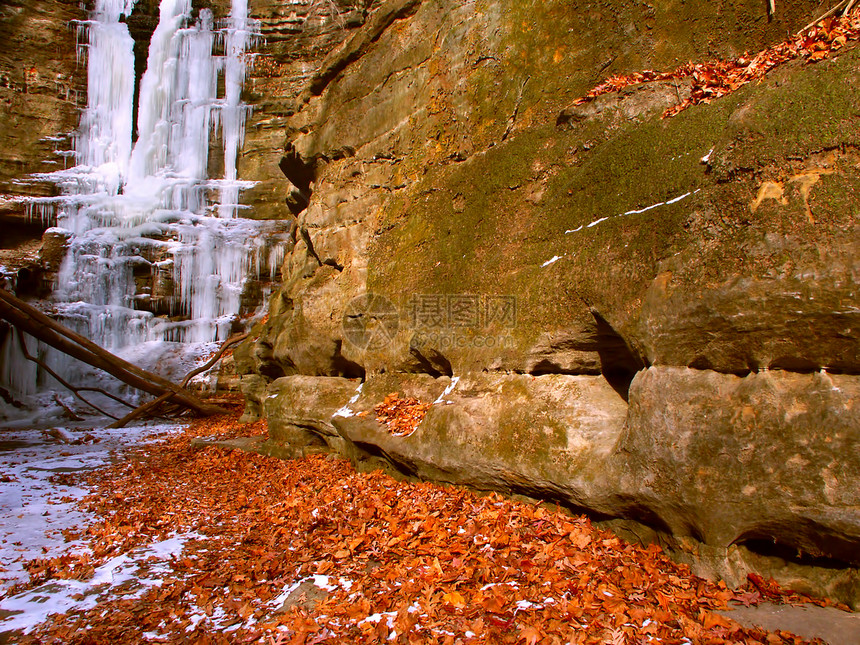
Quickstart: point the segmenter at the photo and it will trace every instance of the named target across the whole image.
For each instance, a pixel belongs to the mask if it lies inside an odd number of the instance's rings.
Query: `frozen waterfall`
[[[61,197],[31,199],[31,210],[56,219],[57,231],[69,237],[69,246],[55,286],[54,303],[58,319],[103,346],[155,371],[181,373],[193,359],[240,327],[239,316],[248,313],[248,299],[242,296],[249,279],[262,273],[274,278],[282,261],[288,237],[279,224],[241,218],[240,192],[252,184],[237,180],[236,158],[241,149],[248,108],[240,99],[254,27],[247,14],[247,0],[233,0],[228,18],[218,21],[207,8],[193,18],[191,0],[161,0],[158,24],[151,38],[146,68],[138,88],[136,141],[133,124],[135,85],[133,40],[123,19],[134,11],[135,0],[97,0],[88,20],[79,29],[79,58],[87,63],[88,77],[87,105],[74,138],[76,165],[39,178],[58,185]],[[37,389],[29,366],[24,370],[9,338],[0,355],[4,367],[0,379],[24,396]],[[54,354],[50,360],[67,374],[83,369]],[[222,168],[219,179],[210,176],[210,168]],[[53,354],[41,347],[39,354]]]

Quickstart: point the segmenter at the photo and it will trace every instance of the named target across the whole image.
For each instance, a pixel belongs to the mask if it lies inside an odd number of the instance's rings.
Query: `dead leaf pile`
[[[358,474],[347,461],[318,455],[299,460],[281,461],[254,454],[188,446],[190,437],[215,435],[223,439],[247,433],[234,416],[201,421],[180,436],[174,435],[126,455],[123,460],[90,476],[96,492],[85,500],[85,508],[98,514],[99,522],[82,530],[93,552],[81,565],[88,570],[105,560],[180,533],[188,536],[181,552],[168,560],[156,586],[123,588],[102,599],[94,608],[56,616],[19,643],[255,643],[308,645],[312,643],[497,643],[558,644],[563,643],[768,644],[803,642],[789,634],[746,629],[714,612],[734,599],[753,604],[763,596],[754,585],[738,591],[693,576],[687,567],[671,562],[657,546],[637,547],[593,526],[589,520],[539,506],[428,483],[399,482],[380,472]],[[755,581],[784,600],[798,600],[762,581]]]
[[[847,16],[826,18],[814,26],[753,56],[746,53],[736,58],[696,64],[690,62],[670,72],[646,71],[610,77],[575,102],[574,105],[582,104],[604,94],[619,91],[629,86],[645,82],[687,79],[692,79],[692,92],[689,96],[663,112],[663,118],[671,117],[691,106],[709,102],[713,99],[724,96],[751,82],[762,78],[775,67],[792,60],[801,58],[811,62],[820,61],[842,48],[850,41],[860,40],[860,6]]]
[[[418,426],[432,405],[428,403],[422,403],[416,398],[400,398],[399,393],[395,392],[386,396],[383,402],[374,407],[378,422],[387,426],[390,433],[396,436],[405,436],[411,434]]]

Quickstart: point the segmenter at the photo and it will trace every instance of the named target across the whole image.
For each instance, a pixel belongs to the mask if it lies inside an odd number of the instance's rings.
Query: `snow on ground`
[[[688,570],[667,560],[658,547],[636,547],[592,526],[588,519],[504,499],[496,493],[483,497],[430,484],[398,482],[379,472],[357,474],[347,463],[318,456],[285,462],[243,453],[193,449],[185,438],[236,430],[235,417],[197,420],[187,433],[141,449],[149,458],[127,459],[98,482],[99,518],[77,511],[73,504],[89,491],[64,474],[106,465],[121,448],[154,440],[153,435],[178,428],[150,426],[118,431],[92,431],[96,443],[81,429],[52,429],[54,443],[38,430],[0,432],[6,440],[0,453],[0,556],[8,578],[0,592],[0,643],[22,631],[21,642],[69,641],[70,635],[86,634],[94,642],[115,642],[116,629],[138,634],[138,642],[195,641],[209,634],[229,634],[236,642],[287,643],[309,636],[315,642],[392,641],[408,632],[411,638],[434,644],[461,636],[497,643],[504,634],[535,641],[542,632],[565,638],[586,634],[618,643],[637,636],[644,642],[689,642],[688,632],[717,642],[730,632],[712,614],[734,598],[760,598],[756,590],[735,592],[692,576]],[[24,560],[41,559],[34,573],[44,570],[44,560],[70,550],[83,554],[65,566],[37,577],[29,590],[8,589],[14,579],[24,579]],[[62,543],[60,530],[103,523],[92,548],[106,556],[89,558],[82,543]],[[163,527],[148,544],[124,538],[123,526]],[[754,630],[732,633],[732,641],[796,642]],[[101,550],[103,538],[115,548]]]
[[[54,579],[36,588],[10,596],[0,601],[0,610],[11,614],[4,619],[0,619],[0,628],[4,631],[22,630],[26,632],[45,620],[52,614],[67,612],[72,609],[81,610],[92,609],[110,594],[121,593],[127,598],[140,597],[147,588],[161,585],[165,576],[170,573],[169,560],[181,554],[186,540],[200,537],[196,532],[173,536],[167,539],[113,558],[95,569],[95,574],[88,581]]]
[[[10,596],[10,588],[29,579],[23,564],[28,560],[53,558],[66,554],[82,554],[88,551],[81,541],[66,541],[62,531],[86,526],[94,521],[92,516],[79,510],[76,503],[89,492],[86,488],[71,484],[61,475],[91,470],[109,463],[121,449],[152,441],[159,435],[179,430],[175,425],[143,424],[115,430],[78,427],[57,427],[49,429],[17,428],[0,429],[0,617],[0,632],[12,629],[28,629],[45,619],[50,613],[66,611],[74,606],[90,606],[96,601],[90,592],[107,584],[114,588],[138,576],[142,586],[157,584],[159,568],[157,563],[181,552],[183,541],[196,535],[180,535],[148,547],[141,553],[119,556],[97,568],[94,577],[86,583],[73,580],[54,580],[36,589]],[[140,561],[155,558],[146,571],[140,570]]]

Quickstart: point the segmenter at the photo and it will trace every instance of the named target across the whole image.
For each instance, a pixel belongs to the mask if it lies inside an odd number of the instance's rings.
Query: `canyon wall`
[[[241,178],[256,182],[255,186],[243,193],[243,202],[254,207],[242,215],[259,219],[288,219],[307,205],[306,185],[295,186],[288,181],[282,168],[288,167],[291,157],[285,156],[285,144],[295,133],[296,124],[292,119],[295,113],[297,99],[314,72],[321,64],[327,54],[364,23],[369,11],[379,4],[379,0],[342,0],[335,4],[311,0],[249,0],[249,11],[259,24],[259,43],[251,62],[244,97],[253,108],[246,127],[246,141],[238,167]]]
[[[821,63],[791,62],[728,96],[663,119],[661,113],[691,92],[685,80],[641,83],[578,105],[575,101],[608,76],[758,52],[816,18],[817,2],[780,3],[773,17],[760,2],[627,3],[391,0],[364,9],[302,64],[280,54],[270,76],[254,78],[249,89],[260,106],[248,140],[278,156],[279,175],[266,151],[267,180],[256,192],[262,217],[293,217],[293,247],[283,266],[283,285],[270,301],[269,316],[235,354],[247,402],[245,419],[268,416],[274,451],[287,456],[334,449],[367,466],[382,465],[407,475],[555,501],[646,539],[655,539],[699,570],[738,582],[751,570],[856,605],[860,596],[860,476],[857,326],[860,49],[850,45]],[[394,436],[372,410],[393,392],[434,405],[412,435]]]
[[[860,49],[852,42],[820,63],[792,62],[727,96],[662,119],[661,114],[691,92],[687,79],[640,83],[580,104],[575,101],[609,76],[757,52],[796,32],[818,15],[817,1],[780,2],[773,17],[760,1],[620,3],[549,0],[249,0],[261,32],[243,96],[253,106],[238,167],[240,177],[257,183],[242,196],[248,218],[283,220],[292,230],[280,286],[269,301],[269,315],[235,353],[249,420],[268,416],[272,452],[288,457],[329,449],[351,457],[359,467],[384,467],[401,474],[547,500],[601,519],[624,535],[659,542],[701,573],[740,582],[750,570],[857,606],[860,601],[860,429],[857,324]],[[8,45],[0,59],[0,183],[3,191],[0,265],[51,269],[62,255],[62,241],[48,237],[37,258],[44,221],[29,222],[15,196],[48,194],[46,185],[27,181],[29,175],[62,167],[77,120],[84,83],[69,22],[85,16],[76,1],[0,2],[0,28]],[[398,437],[376,419],[374,408],[393,392],[433,405],[413,433]],[[129,22],[139,60],[156,21],[157,1],[140,2]],[[205,5],[223,18],[230,3],[220,0]]]
[[[81,72],[76,62],[74,21],[86,17],[77,0],[8,0],[0,3],[0,37],[4,44],[0,56],[0,156],[0,265],[15,269],[36,263],[41,234],[45,227],[41,221],[31,221],[22,205],[13,200],[17,195],[51,195],[51,187],[31,180],[32,173],[55,171],[69,161],[61,152],[73,149],[69,134],[77,125],[77,110],[86,96],[86,74]]]

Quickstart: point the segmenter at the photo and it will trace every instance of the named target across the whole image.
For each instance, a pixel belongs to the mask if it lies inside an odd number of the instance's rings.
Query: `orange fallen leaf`
[[[521,639],[528,645],[535,645],[543,636],[540,630],[534,626],[526,626],[520,630],[519,637]]]
[[[462,594],[456,591],[452,591],[443,595],[443,600],[448,603],[458,608],[462,608],[466,605],[466,601]]]

